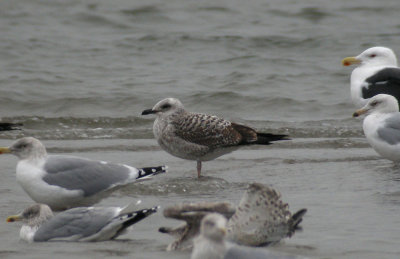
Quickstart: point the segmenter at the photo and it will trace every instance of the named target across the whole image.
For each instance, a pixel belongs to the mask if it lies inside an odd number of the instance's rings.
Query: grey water
[[[169,166],[169,173],[121,189],[99,204],[103,206],[123,206],[138,199],[150,207],[160,204],[162,208],[183,201],[227,201],[238,203],[248,184],[254,182],[269,184],[279,190],[293,212],[301,208],[309,209],[302,223],[303,231],[268,249],[313,258],[400,258],[400,167],[378,156],[365,140],[362,130],[362,119],[350,118],[356,108],[350,103],[349,88],[350,68],[341,67],[341,58],[356,55],[368,47],[380,45],[391,47],[399,56],[400,4],[398,0],[335,1],[255,0],[207,0],[201,1],[163,0],[69,0],[0,0],[0,115],[3,121],[21,122],[25,125],[21,131],[0,132],[0,146],[7,146],[19,137],[33,136],[43,141],[50,153],[61,153],[130,164],[139,167],[164,164]],[[162,211],[135,225],[128,234],[115,241],[95,243],[51,243],[29,244],[19,241],[19,225],[5,222],[7,216],[18,212],[33,202],[15,181],[16,157],[0,155],[0,258],[166,258],[189,258],[190,252],[164,252],[172,238],[157,232],[159,226],[174,226],[181,223],[162,217]],[[213,114],[255,127],[261,131],[289,134],[292,140],[266,147],[255,146],[242,149],[203,164],[204,179],[196,179],[195,162],[178,159],[161,150],[152,136],[153,118],[140,116],[141,111],[152,107],[156,102],[165,97],[178,97],[188,110]]]

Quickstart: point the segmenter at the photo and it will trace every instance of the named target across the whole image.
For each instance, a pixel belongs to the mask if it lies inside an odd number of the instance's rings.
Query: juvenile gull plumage
[[[165,166],[143,168],[139,169],[123,164],[115,164],[102,161],[91,160],[79,157],[59,155],[48,155],[44,146],[39,140],[31,137],[26,137],[18,140],[9,147],[0,147],[0,153],[11,153],[20,158],[16,168],[16,176],[18,182],[29,196],[36,202],[47,204],[54,210],[62,210],[74,207],[91,205],[106,197],[118,187],[131,183],[139,179],[143,179],[153,175],[166,172]]]
[[[194,244],[191,256],[191,259],[291,259],[300,258],[296,256],[273,253],[267,250],[259,248],[253,248],[235,245],[226,241],[225,239],[226,231],[226,226],[227,220],[223,215],[216,213],[212,213],[207,215],[201,220],[200,233],[198,237],[194,239]]]
[[[233,205],[229,203],[210,202],[190,203],[179,204],[165,208],[164,213],[165,217],[173,218],[186,221],[186,223],[174,229],[164,227],[159,229],[160,232],[170,234],[176,238],[167,248],[167,250],[184,250],[192,247],[193,238],[198,235],[199,231],[200,222],[203,217],[208,214],[214,212],[222,214],[229,219],[227,227],[227,239],[233,242],[241,245],[262,246],[277,242],[286,237],[291,237],[298,228],[307,209],[302,209],[292,215],[288,209],[288,204],[282,202],[280,194],[271,187],[257,183],[252,183],[247,189],[237,208]]]
[[[386,94],[393,95],[399,102],[400,98],[400,68],[397,67],[397,57],[391,49],[384,47],[373,47],[364,51],[356,57],[347,57],[342,60],[343,66],[358,65],[353,71],[351,75],[351,96],[353,104],[358,107],[364,106],[367,103],[368,99],[378,94]]]
[[[238,124],[210,115],[187,112],[182,104],[178,99],[172,98],[167,98],[157,103],[152,109],[143,110],[142,115],[157,114],[153,127],[153,133],[159,144],[164,150],[171,154],[180,158],[197,161],[197,169],[198,177],[200,177],[202,161],[210,161],[220,156],[233,151],[243,145],[249,145],[256,144],[269,145],[272,141],[285,140],[288,135],[278,135],[267,133],[260,133],[253,129],[247,126]]]
[[[155,207],[147,209],[135,210],[130,206],[124,208],[116,207],[79,207],[64,211],[54,216],[50,208],[44,204],[36,204],[27,208],[19,214],[7,217],[7,222],[21,221],[25,222],[20,231],[20,238],[26,241],[31,242],[60,241],[103,241],[113,239],[125,232],[127,228],[154,213],[157,212],[158,207]]]
[[[400,162],[400,114],[397,100],[393,96],[384,94],[379,94],[370,99],[368,103],[363,107],[355,112],[352,116],[357,117],[366,113],[368,114],[363,121],[363,131],[369,143],[379,155],[385,158],[396,162]]]

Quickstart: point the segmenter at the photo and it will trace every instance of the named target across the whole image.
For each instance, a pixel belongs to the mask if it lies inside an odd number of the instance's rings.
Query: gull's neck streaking
[[[18,140],[9,147],[10,152],[15,155],[21,160],[37,161],[41,161],[47,157],[47,152],[45,147],[39,140],[32,137],[25,137]]]

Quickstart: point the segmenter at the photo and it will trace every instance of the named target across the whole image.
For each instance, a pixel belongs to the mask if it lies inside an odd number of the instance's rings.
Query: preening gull
[[[291,237],[296,230],[300,229],[299,225],[307,209],[302,209],[292,215],[288,209],[288,204],[282,202],[280,194],[271,187],[258,183],[254,183],[249,185],[238,207],[226,202],[214,202],[184,203],[165,208],[164,213],[165,217],[173,218],[186,221],[186,223],[174,229],[164,227],[159,229],[160,232],[170,234],[176,238],[167,248],[167,250],[183,250],[188,249],[192,246],[193,238],[198,235],[200,223],[204,216],[214,212],[224,215],[228,219],[227,230],[227,239],[232,242],[242,245],[257,246],[264,246],[272,243],[277,242],[286,237]]]
[[[343,66],[358,65],[353,71],[351,75],[351,96],[353,104],[358,107],[364,106],[367,103],[368,99],[378,94],[386,94],[393,95],[399,102],[400,98],[400,68],[397,67],[397,57],[391,49],[384,47],[373,47],[366,50],[357,56],[355,57],[347,57],[342,60]]]
[[[119,187],[133,182],[139,179],[144,179],[157,174],[166,172],[165,166],[143,168],[139,169],[123,164],[115,164],[102,161],[97,161],[79,157],[60,155],[48,155],[45,146],[37,139],[30,137],[26,137],[18,140],[9,147],[0,147],[0,153],[11,153],[20,158],[16,168],[16,177],[18,182],[29,196],[36,202],[46,204],[54,210],[62,210],[74,207],[83,206],[88,206],[98,202],[109,195],[113,191]]]
[[[20,231],[20,238],[26,241],[31,242],[60,241],[103,241],[113,239],[124,233],[127,228],[156,212],[158,207],[148,208],[150,209],[133,210],[132,206],[128,206],[124,208],[116,207],[80,207],[67,210],[59,213],[54,217],[51,208],[44,204],[36,204],[27,208],[19,214],[7,217],[7,222],[21,221],[25,222]]]
[[[226,225],[227,221],[225,217],[217,213],[212,213],[207,215],[201,220],[200,233],[198,237],[194,239],[194,244],[191,256],[191,259],[289,259],[300,258],[296,256],[284,255],[270,252],[264,249],[247,247],[235,245],[225,241],[226,229]]]
[[[352,117],[357,117],[366,113],[368,114],[363,121],[363,131],[369,143],[379,155],[385,158],[396,162],[400,162],[400,116],[398,102],[393,96],[384,94],[379,94],[370,99],[366,105],[354,113]]]
[[[210,115],[187,112],[182,104],[178,99],[172,98],[167,98],[160,101],[151,109],[144,110],[141,115],[156,114],[156,118],[153,127],[153,133],[159,144],[164,150],[171,154],[180,158],[197,161],[197,168],[198,178],[201,174],[202,161],[209,161],[235,150],[241,146],[256,144],[269,145],[273,141],[283,140],[287,139],[287,135],[279,135],[267,133],[260,133],[253,129],[247,126],[238,124]]]

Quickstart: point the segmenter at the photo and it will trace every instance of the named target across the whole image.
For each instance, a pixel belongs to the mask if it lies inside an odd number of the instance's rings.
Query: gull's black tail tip
[[[0,131],[4,131],[17,130],[21,130],[21,127],[24,125],[20,123],[14,123],[0,122]]]
[[[289,136],[284,134],[280,134],[262,133],[257,133],[257,141],[254,143],[259,144],[267,144],[265,145],[272,144],[269,142],[284,140],[290,140]]]
[[[157,167],[147,167],[139,169],[139,172],[138,179],[155,175],[163,173],[165,173],[168,171],[168,167],[166,166],[159,166]]]

